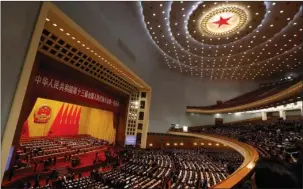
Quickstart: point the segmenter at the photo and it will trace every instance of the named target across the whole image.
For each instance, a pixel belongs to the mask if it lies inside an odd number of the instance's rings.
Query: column
[[[261,112],[262,120],[262,121],[266,121],[267,119],[267,112],[263,112],[265,111]]]
[[[140,147],[142,148],[146,148],[147,136],[149,124],[149,117],[150,105],[151,95],[151,91],[142,91],[140,92],[145,92],[146,95],[144,97],[142,96],[141,95],[140,100],[145,102],[145,107],[141,107],[141,111],[142,109],[144,112],[144,120],[143,118],[142,123],[143,127],[141,129],[141,134],[142,132],[141,138],[141,142]]]
[[[281,119],[286,120],[286,111],[284,110],[280,110],[279,112],[280,118],[283,118]]]

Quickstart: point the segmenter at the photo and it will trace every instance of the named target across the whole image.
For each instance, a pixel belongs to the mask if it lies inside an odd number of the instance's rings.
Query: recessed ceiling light
[[[165,14],[165,11],[162,11],[162,14]]]
[[[277,3],[273,2],[272,5],[275,5]]]
[[[280,13],[283,13],[285,11],[281,10]]]
[[[257,13],[254,14],[259,15],[258,11]]]
[[[298,23],[293,23],[293,25],[296,25]]]
[[[288,22],[291,18],[287,18]]]
[[[275,25],[271,24],[270,27],[273,27]]]
[[[154,16],[157,14],[153,13],[153,17]]]

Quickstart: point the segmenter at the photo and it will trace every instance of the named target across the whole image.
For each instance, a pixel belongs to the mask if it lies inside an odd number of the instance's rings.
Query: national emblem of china
[[[49,106],[45,105],[41,105],[38,109],[35,110],[34,117],[34,122],[37,123],[47,123],[51,116],[51,108]]]

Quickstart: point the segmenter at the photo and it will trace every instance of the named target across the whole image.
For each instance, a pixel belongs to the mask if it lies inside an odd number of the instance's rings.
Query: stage
[[[52,165],[48,167],[48,171],[45,171],[43,166],[42,165],[37,167],[36,172],[33,171],[33,167],[27,171],[19,173],[17,171],[11,180],[12,181],[8,181],[8,176],[7,172],[4,176],[2,183],[2,187],[8,188],[15,187],[20,183],[22,183],[25,181],[34,180],[39,174],[42,182],[50,175],[53,170],[57,170],[61,175],[63,175],[69,172],[75,173],[76,174],[80,173],[84,176],[85,174],[89,174],[90,171],[96,168],[101,168],[105,171],[110,170],[112,165],[106,166],[106,161],[105,152],[108,151],[108,146],[105,146],[101,149],[92,151],[87,153],[77,155],[75,155],[81,159],[80,164],[74,167],[73,168],[70,161],[65,161],[64,157],[59,157],[55,165]],[[94,161],[96,157],[96,156],[97,151],[98,153],[98,157],[99,161],[94,164]]]

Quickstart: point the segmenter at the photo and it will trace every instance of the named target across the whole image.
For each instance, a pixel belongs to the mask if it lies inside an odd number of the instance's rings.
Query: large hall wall
[[[27,51],[38,15],[41,3],[39,2],[1,2],[1,41],[2,45],[1,52],[1,141],[4,133],[4,128],[8,119],[8,115],[9,115],[19,79]]]
[[[159,50],[151,42],[151,40],[146,32],[136,8],[129,2],[53,2],[101,44],[150,85],[152,89],[149,132],[166,132],[172,123],[177,123],[181,125],[195,125],[197,121],[192,121],[185,112],[186,105],[209,105],[214,103],[218,100],[226,100],[256,88],[259,84],[252,82],[224,82],[204,81],[198,78],[190,78],[168,69],[165,65]],[[7,85],[2,86],[3,97],[2,100],[7,104],[2,111],[4,119],[8,115],[15,91],[16,84],[18,81],[28,43],[30,40],[30,32],[33,30],[40,2],[18,2],[3,2],[1,9],[6,11],[2,12],[2,17],[5,18],[5,23],[14,22],[20,19],[23,23],[27,23],[26,27],[22,24],[11,27],[3,27],[2,38],[9,38],[3,41],[3,46],[20,43],[25,45],[17,47],[16,51],[6,51],[1,55],[7,57],[18,57],[18,60],[7,58],[2,63],[3,68],[11,66],[17,68],[12,75],[9,73],[11,69],[5,75],[6,80],[15,82],[15,86]],[[200,121],[206,124],[212,124],[214,120],[214,116],[206,116]],[[118,41],[122,42],[129,50],[134,55],[131,59],[124,50],[122,50],[121,45]],[[14,30],[15,35],[23,37],[16,38],[9,34],[10,30]],[[18,11],[13,11],[15,7],[23,7]],[[7,120],[2,120],[2,130]]]

